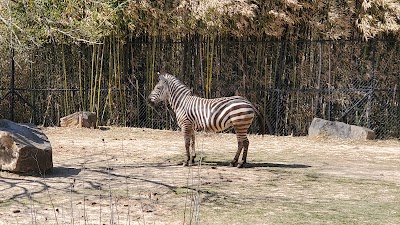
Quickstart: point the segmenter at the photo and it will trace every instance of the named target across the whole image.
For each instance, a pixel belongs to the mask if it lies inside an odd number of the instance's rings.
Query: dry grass
[[[183,138],[179,132],[131,128],[113,128],[106,130],[55,128],[44,128],[53,146],[54,170],[42,177],[22,176],[0,171],[0,224],[191,224],[198,222],[202,224],[400,224],[400,141],[372,141],[360,142],[299,137],[250,136],[249,166],[243,169],[233,168],[226,166],[234,155],[236,146],[235,136],[231,134],[197,133],[197,157],[201,159],[201,166],[183,167],[179,165],[184,159]]]

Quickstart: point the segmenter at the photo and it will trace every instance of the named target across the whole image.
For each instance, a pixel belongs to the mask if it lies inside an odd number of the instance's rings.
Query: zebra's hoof
[[[244,168],[246,163],[247,162],[243,160],[239,162],[238,161],[237,168]]]
[[[236,167],[238,165],[236,161],[232,161],[232,163],[231,161],[229,165],[232,167]]]
[[[186,167],[195,165],[195,163],[190,161],[187,161],[183,163],[183,166]]]

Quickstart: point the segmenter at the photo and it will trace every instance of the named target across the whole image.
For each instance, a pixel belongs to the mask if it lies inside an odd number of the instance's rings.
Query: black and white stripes
[[[190,90],[180,81],[170,74],[164,73],[159,75],[159,81],[154,88],[149,97],[149,101],[154,104],[164,101],[168,102],[176,114],[178,124],[181,128],[184,134],[187,157],[186,166],[194,162],[195,154],[195,136],[194,131],[198,130],[202,130],[215,132],[222,131],[232,126],[234,127],[237,137],[238,145],[238,150],[231,164],[233,166],[242,167],[246,161],[247,154],[249,143],[247,136],[247,132],[257,111],[251,103],[241,96],[237,96],[209,99],[202,98],[192,95]],[[238,159],[243,148],[242,162],[238,163]]]

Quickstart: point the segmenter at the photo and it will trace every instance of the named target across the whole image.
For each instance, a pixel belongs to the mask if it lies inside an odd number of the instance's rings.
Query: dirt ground
[[[53,147],[54,168],[49,172],[38,177],[13,174],[4,171],[0,171],[0,225],[8,224],[400,224],[400,140],[354,141],[322,139],[310,139],[306,137],[282,137],[249,135],[250,147],[247,167],[240,169],[227,166],[235,153],[237,144],[234,134],[196,133],[198,164],[191,167],[181,167],[184,157],[183,137],[180,132],[133,128],[111,128],[104,129],[43,128]]]

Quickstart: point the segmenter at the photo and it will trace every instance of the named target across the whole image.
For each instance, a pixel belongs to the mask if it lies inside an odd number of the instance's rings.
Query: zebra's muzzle
[[[151,100],[153,99],[149,97],[148,99],[147,97],[147,104],[149,104],[151,106],[155,106],[156,105],[155,101]]]

